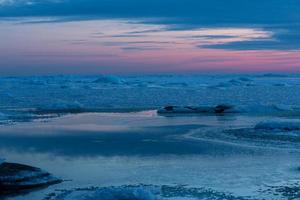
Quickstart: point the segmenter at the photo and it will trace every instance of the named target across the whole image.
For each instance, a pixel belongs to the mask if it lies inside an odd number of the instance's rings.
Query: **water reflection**
[[[257,118],[218,116],[163,117],[144,113],[124,113],[122,114],[86,114],[72,115],[52,120],[48,122],[37,122],[1,127],[0,134],[0,155],[8,160],[40,167],[66,180],[71,180],[44,190],[28,194],[25,198],[39,199],[56,189],[70,189],[78,187],[122,185],[131,184],[152,184],[156,185],[173,184],[191,185],[197,187],[213,188],[218,191],[231,192],[238,195],[254,195],[264,183],[273,184],[279,181],[288,181],[300,176],[296,170],[299,159],[298,153],[291,154],[289,151],[250,147],[205,140],[195,140],[185,137],[185,134],[195,130],[208,129],[216,127],[244,127],[254,123]],[[114,123],[118,129],[109,129]],[[25,197],[15,197],[12,199],[21,199]],[[72,128],[72,124],[78,124]]]
[[[11,149],[17,152],[25,152],[44,153],[68,157],[89,156],[149,156],[165,154],[182,155],[188,155],[197,154],[206,155],[208,154],[215,155],[249,153],[255,151],[245,148],[232,146],[224,144],[218,144],[207,141],[201,141],[189,139],[184,137],[184,135],[194,130],[206,128],[209,126],[224,126],[229,123],[236,124],[235,117],[225,116],[205,116],[171,117],[153,116],[152,111],[149,112],[114,114],[86,114],[74,115],[56,119],[51,122],[44,123],[40,122],[36,122],[25,124],[20,124],[13,127],[6,126],[0,129],[0,143],[1,149]],[[242,119],[240,125],[244,124]]]

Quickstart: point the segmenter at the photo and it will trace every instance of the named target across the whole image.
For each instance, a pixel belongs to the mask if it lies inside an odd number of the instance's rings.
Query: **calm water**
[[[268,192],[262,191],[271,186],[281,187],[295,184],[300,177],[299,165],[300,153],[297,143],[277,140],[267,145],[258,139],[224,137],[223,129],[252,128],[257,122],[272,118],[268,116],[244,116],[238,115],[216,116],[158,116],[154,110],[135,113],[90,113],[66,116],[45,121],[38,121],[0,127],[0,156],[11,162],[18,162],[40,167],[65,180],[64,183],[30,193],[23,196],[13,197],[9,199],[43,199],[45,195],[60,189],[85,188],[91,186],[102,187],[145,184],[158,186],[167,185],[178,186],[183,184],[187,187],[200,188],[212,199],[217,199],[221,197],[210,195],[216,192],[245,197],[249,196],[253,199],[263,199],[286,198],[283,193],[279,192],[281,196],[276,195],[275,188]],[[194,194],[196,199],[200,196]],[[184,198],[178,194],[178,198]]]

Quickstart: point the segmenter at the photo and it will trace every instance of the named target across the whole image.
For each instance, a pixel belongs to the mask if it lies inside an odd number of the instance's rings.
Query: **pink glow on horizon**
[[[0,51],[4,53],[0,54],[0,71],[8,71],[11,67],[43,73],[133,73],[186,72],[206,72],[210,71],[233,72],[251,72],[274,71],[292,72],[300,71],[300,51],[274,50],[241,50],[209,49],[206,45],[225,44],[233,42],[250,41],[259,39],[272,40],[273,33],[265,30],[252,28],[206,28],[191,30],[181,30],[173,31],[162,25],[153,25],[111,20],[92,21],[47,24],[21,24],[17,25],[8,23],[1,24],[0,36],[3,40],[0,46]]]
[[[149,64],[154,65],[172,66],[171,69],[178,71],[210,71],[208,70],[217,71],[219,70],[224,71],[246,72],[281,71],[291,71],[299,69],[300,72],[300,52],[294,51],[260,51],[231,51],[215,49],[198,49],[193,51],[176,51],[158,52],[156,51],[144,53],[138,53],[134,55],[128,55],[126,58],[126,62],[140,63],[141,64],[146,61]]]

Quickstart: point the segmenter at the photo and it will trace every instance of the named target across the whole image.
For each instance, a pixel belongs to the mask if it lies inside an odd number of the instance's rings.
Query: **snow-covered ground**
[[[4,158],[9,162],[17,162],[39,167],[66,181],[45,189],[9,198],[16,200],[25,199],[66,200],[70,199],[87,200],[102,199],[106,200],[123,199],[151,200],[156,199],[206,199],[210,200],[229,199],[296,199],[300,197],[300,76],[284,74],[254,74],[250,75],[176,75],[144,76],[67,76],[33,77],[8,77],[0,79],[0,158]]]

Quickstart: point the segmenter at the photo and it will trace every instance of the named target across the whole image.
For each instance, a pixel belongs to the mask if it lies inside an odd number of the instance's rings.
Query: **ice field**
[[[300,82],[300,76],[291,74],[266,74],[222,75],[210,74],[208,75],[163,75],[141,76],[59,76],[37,77],[8,77],[0,79],[1,118],[0,137],[0,157],[10,162],[17,162],[39,167],[64,180],[62,183],[8,198],[9,199],[46,199],[50,200],[81,199],[102,199],[106,200],[123,199],[213,199],[300,199],[300,193]],[[220,106],[229,106],[220,112]]]

